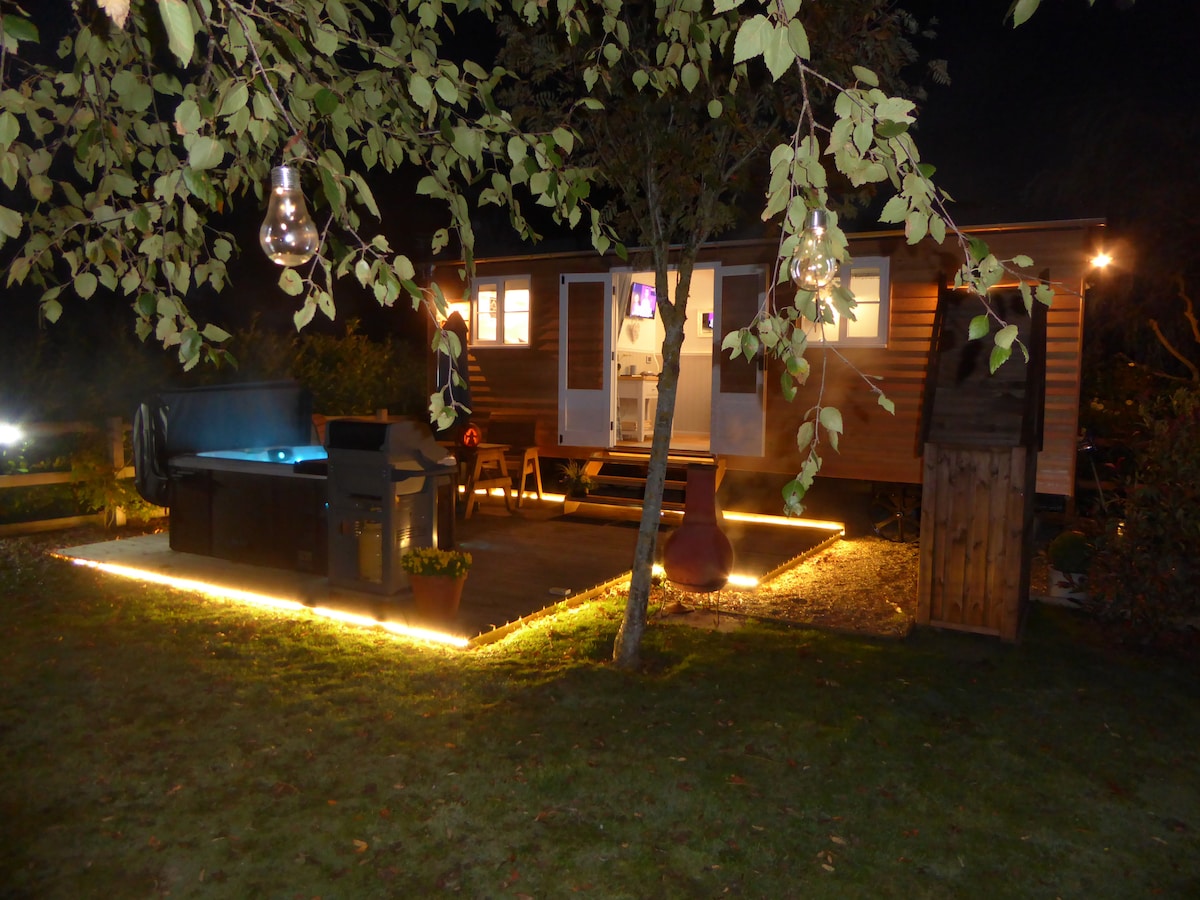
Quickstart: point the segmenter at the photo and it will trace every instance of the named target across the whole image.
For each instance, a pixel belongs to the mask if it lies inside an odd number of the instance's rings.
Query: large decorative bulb
[[[795,285],[803,290],[815,292],[829,285],[837,273],[838,265],[826,227],[826,212],[822,210],[811,210],[806,219],[805,227],[800,236],[800,241],[793,255],[790,267],[790,276]]]
[[[273,169],[271,175],[272,184],[266,216],[260,229],[260,244],[268,258],[279,265],[288,267],[301,265],[311,259],[317,250],[319,242],[318,231],[308,213],[297,170],[290,166],[280,166]]]

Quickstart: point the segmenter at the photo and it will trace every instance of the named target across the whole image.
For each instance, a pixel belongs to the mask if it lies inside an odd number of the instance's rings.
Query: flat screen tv
[[[656,312],[656,291],[652,286],[635,282],[632,286],[627,316],[631,318],[646,319],[654,319]]]

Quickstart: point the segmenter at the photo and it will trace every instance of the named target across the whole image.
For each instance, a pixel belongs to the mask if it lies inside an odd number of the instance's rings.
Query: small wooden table
[[[623,400],[633,400],[636,404],[636,422],[635,427],[636,439],[640,442],[645,440],[646,422],[654,417],[650,404],[657,401],[658,374],[647,375],[618,375],[618,403]]]
[[[467,451],[473,458],[468,457],[467,461],[469,472],[466,480],[465,491],[464,519],[469,518],[478,502],[476,489],[490,490],[497,487],[502,488],[506,510],[511,513],[510,496],[512,481],[504,455],[510,450],[510,445],[482,443]]]

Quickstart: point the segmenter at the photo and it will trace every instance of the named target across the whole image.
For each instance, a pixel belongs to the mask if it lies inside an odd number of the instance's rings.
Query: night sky
[[[1046,0],[1030,21],[1016,29],[1001,20],[1011,0],[925,0],[904,5],[938,17],[938,38],[922,47],[928,55],[948,59],[952,85],[929,85],[929,99],[919,118],[918,140],[926,160],[938,166],[937,180],[956,198],[955,214],[964,222],[977,223],[1101,216],[1119,223],[1178,191],[1167,188],[1173,178],[1195,185],[1194,154],[1200,96],[1200,73],[1195,42],[1200,30],[1200,2],[1188,0],[1098,0]]]

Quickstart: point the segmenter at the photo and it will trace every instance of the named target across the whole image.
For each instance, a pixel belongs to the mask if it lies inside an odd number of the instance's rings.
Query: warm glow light
[[[0,445],[14,445],[23,441],[25,436],[21,428],[15,424],[0,422]]]
[[[1099,251],[1090,261],[1092,266],[1099,268],[1105,268],[1113,262],[1112,256],[1105,252]]]
[[[812,209],[807,213],[805,225],[799,236],[799,241],[791,259],[789,271],[793,283],[800,289],[815,292],[829,285],[837,274],[838,266],[833,246],[827,230],[827,212],[822,209]]]
[[[811,519],[798,517],[792,518],[760,514],[724,511],[724,518],[735,521],[753,522],[784,527],[812,528],[834,532],[844,535],[844,524],[836,521]]]
[[[298,601],[217,585],[197,580],[176,577],[123,565],[71,558],[73,563],[120,576],[195,592],[217,599],[229,600],[281,611],[306,612],[338,622],[369,628],[379,628],[400,636],[465,649],[470,644],[467,638],[430,629],[397,622],[380,621],[370,617],[325,607],[310,607]]]
[[[271,175],[272,185],[268,200],[268,209],[259,233],[261,247],[271,261],[285,267],[302,265],[314,256],[319,246],[319,233],[307,210],[298,172],[293,166],[279,166],[272,169]]]

